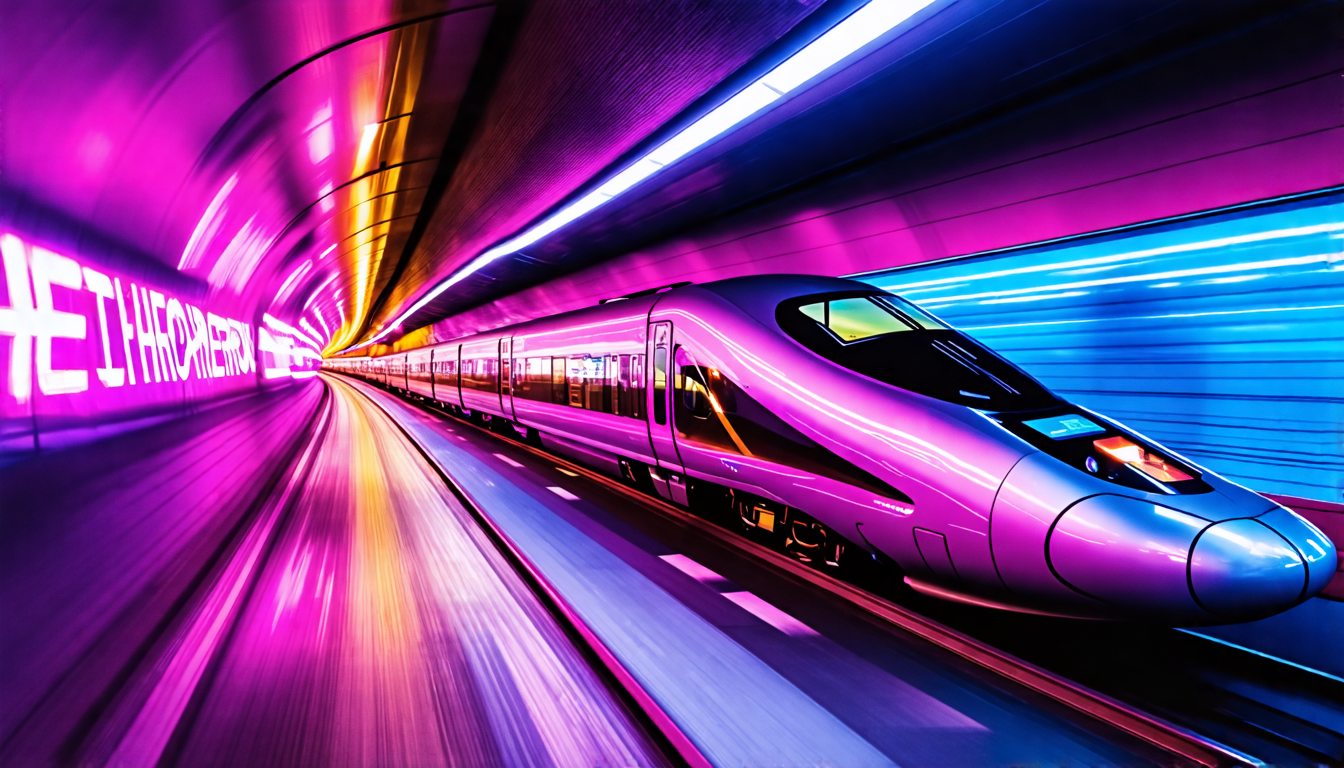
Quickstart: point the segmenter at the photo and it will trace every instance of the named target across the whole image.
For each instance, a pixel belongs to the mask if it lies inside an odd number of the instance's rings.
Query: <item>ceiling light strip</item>
[[[437,285],[370,340],[342,351],[362,348],[383,339],[414,314],[450,288],[497,259],[527,247],[598,207],[727,132],[792,91],[805,84],[931,4],[935,0],[871,0],[808,45],[705,115],[636,161],[595,190],[562,208],[525,231],[485,251]]]

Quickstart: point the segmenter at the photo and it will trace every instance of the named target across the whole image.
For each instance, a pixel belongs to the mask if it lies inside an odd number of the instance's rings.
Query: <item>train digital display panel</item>
[[[1024,425],[1054,440],[1060,440],[1105,433],[1106,429],[1084,417],[1076,415],[1060,416],[1024,421]]]

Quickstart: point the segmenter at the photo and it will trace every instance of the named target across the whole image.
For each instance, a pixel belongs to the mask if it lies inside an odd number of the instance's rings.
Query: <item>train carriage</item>
[[[808,276],[760,276],[673,287],[365,362],[327,361],[347,373],[369,364],[373,381],[435,400],[481,421],[502,421],[538,443],[680,505],[726,505],[744,529],[772,538],[793,555],[823,567],[839,567],[846,558],[875,556],[897,568],[911,586],[937,596],[1012,609],[1101,618],[1153,619],[1182,625],[1243,621],[1283,611],[1325,588],[1337,566],[1334,543],[1301,517],[1103,416],[1061,399],[1020,369],[913,304],[861,282]]]

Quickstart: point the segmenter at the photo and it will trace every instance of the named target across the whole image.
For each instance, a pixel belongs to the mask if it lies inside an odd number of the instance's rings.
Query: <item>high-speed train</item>
[[[852,280],[775,274],[669,287],[416,350],[379,357],[327,360],[328,367],[383,382],[481,419],[503,419],[526,437],[691,509],[716,505],[732,509],[740,526],[823,568],[859,556],[896,564],[911,587],[940,597],[1002,608],[1078,617],[1150,620],[1184,626],[1258,619],[1290,608],[1325,588],[1336,568],[1336,546],[1308,521],[1104,416],[1061,399],[1014,365],[905,299]]]

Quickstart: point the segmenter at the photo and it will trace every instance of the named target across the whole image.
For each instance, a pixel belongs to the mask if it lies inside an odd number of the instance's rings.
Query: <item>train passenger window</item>
[[[944,401],[992,411],[1024,411],[1054,407],[1059,401],[1050,391],[1015,365],[901,298],[868,290],[805,296],[781,302],[775,313],[780,328],[803,347],[846,369],[896,387]]]
[[[606,369],[607,357],[585,357],[583,369],[584,401],[583,407],[588,410],[599,411],[607,411],[606,402],[607,380]]]
[[[497,376],[498,358],[478,358],[471,360],[464,360],[462,365],[461,384],[463,388],[492,393],[497,391]]]
[[[604,411],[615,415],[620,415],[619,399],[620,385],[620,355],[611,355],[606,360],[606,378],[603,397]]]
[[[568,395],[567,404],[573,407],[583,407],[582,357],[566,359],[566,376],[568,387]]]
[[[644,392],[642,355],[620,355],[612,357],[613,377],[612,412],[619,415],[635,418],[642,418]]]
[[[434,381],[436,386],[458,387],[457,372],[456,347],[448,350],[439,350],[445,355],[442,358],[437,353],[433,363],[434,373]]]
[[[763,406],[714,367],[699,364],[685,347],[677,347],[674,385],[678,392],[675,402],[675,424],[679,438],[701,443],[720,450],[763,459],[843,482],[895,500],[910,502],[909,496],[833,453],[792,426]]]
[[[518,381],[514,391],[514,395],[524,399],[541,402],[551,402],[553,397],[553,390],[552,357],[536,357],[517,360],[519,366]]]

